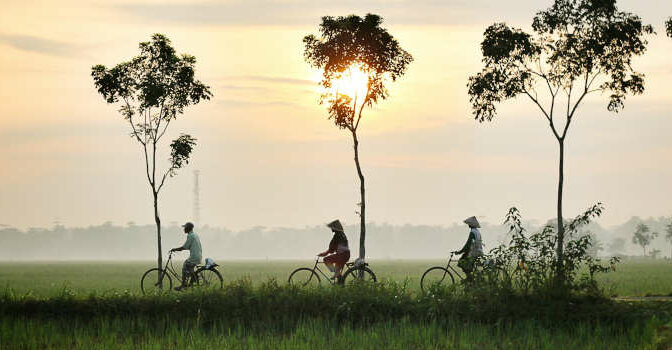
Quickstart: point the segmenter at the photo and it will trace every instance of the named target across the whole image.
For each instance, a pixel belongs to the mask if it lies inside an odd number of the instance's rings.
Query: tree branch
[[[527,90],[523,90],[529,98],[535,103],[542,112],[548,121],[552,131],[556,137],[556,138],[560,139],[560,135],[558,134],[553,121],[551,117],[541,105],[538,101],[538,100],[533,97]]]
[[[363,109],[369,100],[370,91],[371,89],[370,84],[371,83],[367,84],[367,89],[366,96],[360,108],[358,115],[357,121],[354,127],[355,132],[357,129],[362,116],[362,113]],[[354,108],[353,111],[354,113]]]
[[[167,177],[174,168],[172,167],[166,171],[162,177],[162,178],[161,182],[156,191],[158,193],[159,193],[161,189],[164,185],[165,181]]]

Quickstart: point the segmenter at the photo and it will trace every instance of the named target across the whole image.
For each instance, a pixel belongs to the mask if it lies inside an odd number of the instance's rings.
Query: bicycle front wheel
[[[166,291],[170,291],[172,288],[172,280],[166,271],[156,268],[152,268],[145,272],[142,277],[141,282],[141,289],[144,295],[151,294],[155,294],[160,293]]]
[[[203,269],[196,272],[195,277],[192,277],[191,281],[191,285],[200,289],[211,290],[223,289],[223,279],[221,275],[217,270],[209,269]]]
[[[353,267],[347,270],[343,277],[344,284],[349,281],[366,282],[376,282],[377,280],[374,272],[365,266],[360,267]]]
[[[321,283],[320,278],[314,270],[307,268],[298,268],[291,273],[289,277],[288,282],[290,285],[294,285],[302,287],[310,287],[317,286]]]
[[[423,291],[427,291],[433,286],[442,285],[440,286],[445,286],[454,284],[454,279],[451,273],[444,267],[436,266],[437,267],[432,267],[425,271],[421,279],[421,288]]]

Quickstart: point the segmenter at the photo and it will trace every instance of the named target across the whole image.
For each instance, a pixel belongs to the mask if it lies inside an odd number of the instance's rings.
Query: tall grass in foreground
[[[672,303],[624,303],[589,296],[557,298],[540,295],[484,295],[459,288],[434,288],[427,293],[420,293],[396,282],[352,284],[343,287],[297,288],[270,280],[256,287],[247,279],[227,284],[221,291],[174,293],[146,296],[129,293],[113,293],[78,295],[64,288],[60,295],[49,298],[14,293],[8,289],[0,294],[0,348],[80,348],[85,349],[108,348],[247,348],[251,349],[280,348],[455,348],[543,349],[547,348],[628,349],[656,348],[660,344],[668,344],[670,337],[659,339],[658,330],[671,321]]]
[[[89,349],[129,348],[138,349],[312,349],[316,348],[333,349],[337,348],[380,349],[616,349],[654,349],[665,345],[656,336],[656,322],[648,321],[625,330],[599,324],[580,323],[560,328],[548,327],[532,320],[486,324],[453,320],[446,322],[434,322],[418,323],[405,319],[397,321],[378,322],[365,327],[341,324],[323,320],[310,320],[301,322],[290,330],[278,331],[271,328],[264,331],[253,331],[241,326],[232,328],[215,324],[207,328],[194,324],[175,323],[168,319],[163,319],[156,323],[150,320],[117,318],[96,318],[86,321],[68,322],[19,318],[0,322],[0,348],[43,349],[56,348]]]

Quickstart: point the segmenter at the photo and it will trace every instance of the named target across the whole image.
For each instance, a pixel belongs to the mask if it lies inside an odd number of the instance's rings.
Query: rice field
[[[78,294],[101,293],[113,291],[128,291],[132,293],[140,293],[140,279],[145,270],[155,266],[155,262],[42,262],[0,263],[0,288],[10,288],[18,294],[29,293],[40,296],[49,296],[58,294],[65,288]],[[672,260],[629,260],[618,265],[616,271],[603,275],[598,278],[611,296],[623,296],[672,295]],[[252,283],[260,283],[272,278],[284,284],[292,270],[298,267],[312,267],[314,261],[219,261],[219,269],[226,283],[248,277]],[[409,288],[419,289],[419,281],[422,274],[429,266],[445,265],[445,261],[433,261],[412,260],[408,261],[374,260],[369,263],[380,281],[388,279],[400,282],[406,282]],[[177,262],[175,266],[178,273],[181,268],[181,262]]]
[[[142,272],[155,265],[151,262],[60,262],[0,263],[0,349],[107,349],[122,348],[145,349],[300,349],[317,348],[388,349],[664,349],[672,347],[672,302],[616,302],[613,311],[608,305],[578,304],[546,307],[546,301],[539,302],[536,306],[513,300],[495,301],[486,305],[471,305],[449,296],[436,295],[429,299],[419,292],[419,279],[423,271],[430,266],[441,265],[442,261],[369,261],[384,288],[363,290],[326,287],[304,292],[292,290],[285,283],[290,272],[297,267],[313,265],[307,261],[218,261],[225,283],[225,292],[214,295],[200,295],[192,293],[170,293],[165,296],[141,297],[139,283]],[[613,296],[671,295],[672,291],[671,261],[634,260],[621,263],[616,271],[600,278]]]

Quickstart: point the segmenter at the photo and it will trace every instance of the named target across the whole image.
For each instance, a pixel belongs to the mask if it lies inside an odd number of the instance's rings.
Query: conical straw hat
[[[464,220],[464,223],[468,225],[471,228],[480,228],[480,225],[475,215]]]
[[[344,232],[343,226],[342,225],[339,220],[335,220],[326,225],[330,228],[335,231]]]

